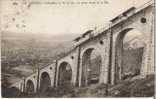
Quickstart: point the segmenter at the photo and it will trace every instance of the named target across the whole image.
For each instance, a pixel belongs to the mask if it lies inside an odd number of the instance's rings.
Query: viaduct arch
[[[46,72],[42,72],[40,78],[40,92],[44,92],[51,86],[51,82],[50,75]]]
[[[144,35],[144,33],[142,33],[136,29],[134,28],[127,28],[119,33],[116,39],[115,44],[115,76],[115,81],[113,82],[117,83],[119,79],[120,80],[127,78],[125,77],[139,75],[142,69],[143,65],[143,59],[145,51],[146,43],[146,39]]]
[[[35,73],[31,75],[30,76],[23,80],[23,82],[22,81],[21,84],[22,86],[22,83],[24,84],[23,88],[24,86],[23,91],[24,92],[31,94],[38,92],[37,91],[37,73]]]
[[[86,48],[82,51],[81,55],[80,55],[82,60],[81,65],[82,69],[81,67],[81,74],[80,78],[81,76],[80,80],[81,86],[86,86],[93,83],[99,83],[100,81],[101,72],[102,62],[102,56],[100,55],[101,53],[98,47],[96,46],[90,46]]]
[[[38,71],[39,76],[38,77],[38,90],[43,91],[47,90],[48,86],[54,86],[55,74],[55,69],[56,65],[55,67],[56,64],[54,63],[52,64],[51,64],[45,67]]]
[[[67,86],[72,84],[72,76],[73,72],[72,74],[72,69],[71,65],[67,62],[62,62],[62,64],[61,62],[59,66],[58,69],[59,67],[58,74],[58,86]]]
[[[32,80],[28,79],[30,80],[27,80],[26,85],[26,92],[27,94],[31,94],[35,93],[35,85]]]

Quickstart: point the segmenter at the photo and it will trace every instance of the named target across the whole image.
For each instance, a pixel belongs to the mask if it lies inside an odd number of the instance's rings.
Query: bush
[[[136,80],[133,82],[134,83],[129,86],[131,89],[131,96],[138,97],[149,97],[154,96],[154,75],[149,75],[144,79]]]

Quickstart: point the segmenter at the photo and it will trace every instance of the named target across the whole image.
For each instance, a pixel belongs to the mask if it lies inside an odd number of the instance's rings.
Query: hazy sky
[[[3,31],[15,32],[22,33],[24,32],[29,33],[36,33],[55,34],[76,33],[81,34],[88,30],[89,29],[93,29],[96,27],[103,27],[105,23],[106,23],[121,12],[130,7],[134,5],[140,5],[150,0],[0,0],[1,18],[1,27]],[[77,1],[82,2],[87,1],[85,2],[99,1],[104,3],[102,4],[51,4],[46,4],[49,2],[64,2],[62,1],[67,1],[72,2],[70,1],[79,2]]]

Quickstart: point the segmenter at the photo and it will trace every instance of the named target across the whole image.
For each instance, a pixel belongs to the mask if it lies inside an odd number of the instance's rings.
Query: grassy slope
[[[21,94],[18,96],[16,92],[16,95],[15,92],[12,96],[8,96],[8,97],[40,97],[44,98],[49,97],[153,97],[154,95],[154,75],[150,75],[145,78],[133,79],[135,78],[128,79],[119,83],[120,84],[112,85],[107,85],[106,87],[106,84],[96,84],[85,87],[77,88],[77,87],[75,88],[71,86],[66,86],[54,88],[50,88],[48,89],[44,92],[30,95],[26,94]],[[109,90],[106,90],[107,89]]]
[[[87,87],[83,87],[83,88],[76,88],[73,90],[73,88],[65,88],[64,91],[62,90],[62,87],[61,90],[58,91],[59,92],[54,94],[56,96],[57,93],[59,97],[62,95],[62,97],[150,97],[154,95],[154,76],[152,75],[146,77],[146,78],[143,78],[143,79],[134,79],[133,81],[132,79],[128,79],[129,80],[123,81],[116,85],[109,85],[107,86],[105,84],[100,84],[100,85],[98,84],[97,85],[91,85]],[[46,93],[44,93],[46,96],[51,96],[52,98],[54,91],[48,91]],[[108,87],[108,93],[106,89]],[[61,91],[63,91],[62,93],[61,93]],[[64,92],[65,94],[62,94]],[[60,92],[61,94],[59,95]]]

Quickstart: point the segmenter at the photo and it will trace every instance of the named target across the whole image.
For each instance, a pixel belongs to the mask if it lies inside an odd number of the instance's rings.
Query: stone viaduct
[[[46,66],[42,69],[38,69],[36,72],[16,83],[9,87],[14,87],[18,88],[21,92],[34,93],[41,89],[45,91],[47,87],[55,87],[63,85],[69,83],[74,86],[80,87],[82,86],[86,86],[95,81],[96,83],[115,84],[120,80],[124,79],[125,75],[132,74],[132,72],[127,72],[125,68],[130,68],[135,71],[134,75],[138,75],[143,77],[149,74],[154,74],[154,19],[153,2],[151,1],[139,7],[132,7],[128,9],[122,13],[111,20],[107,26],[100,29],[90,30],[86,32],[82,35],[74,39],[75,43],[74,48],[68,52],[65,56],[53,61],[51,65]],[[98,61],[99,66],[90,67],[91,63],[91,55],[94,50],[100,57],[100,61]],[[91,74],[96,77],[91,77],[90,73]],[[97,73],[93,73],[94,70]]]

